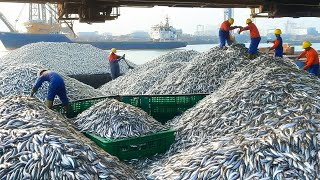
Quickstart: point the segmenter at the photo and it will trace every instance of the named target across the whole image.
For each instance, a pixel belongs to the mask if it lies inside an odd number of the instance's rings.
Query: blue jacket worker
[[[57,73],[53,71],[45,70],[40,70],[38,74],[38,79],[37,79],[35,84],[32,89],[31,96],[35,96],[34,95],[36,92],[42,85],[44,81],[48,81],[49,85],[48,89],[48,93],[46,103],[47,107],[51,109],[52,108],[54,99],[57,94],[59,98],[60,99],[65,110],[67,110],[67,108],[69,101],[66,94],[66,90],[64,81],[62,77]]]
[[[281,29],[275,29],[275,32],[274,33],[276,37],[276,40],[272,41],[267,41],[267,43],[269,42],[273,42],[274,44],[273,46],[269,48],[269,50],[273,50],[274,48],[275,52],[275,57],[281,57],[282,59],[283,55],[283,42],[281,37],[282,31],[281,33]]]
[[[119,64],[118,62],[122,59],[124,59],[125,55],[121,56],[123,57],[117,55],[116,52],[117,52],[116,48],[112,48],[109,56],[109,61],[111,73],[112,80],[113,80],[120,76],[120,69]]]

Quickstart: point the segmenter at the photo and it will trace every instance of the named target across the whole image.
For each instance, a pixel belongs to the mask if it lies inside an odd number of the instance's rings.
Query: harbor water
[[[194,50],[200,52],[208,51],[209,49],[213,47],[218,46],[218,44],[201,44],[199,45],[189,45],[185,47],[174,49],[168,49],[140,50],[118,50],[118,55],[126,54],[126,58],[136,64],[140,65],[152,60],[160,56],[173,51],[178,50]],[[0,57],[4,56],[6,54],[11,51],[9,51],[5,50],[4,47],[0,47]],[[271,47],[272,45],[271,43],[267,44],[268,43],[260,43],[258,48],[267,47]],[[312,47],[316,49],[316,50],[320,50],[320,43],[313,43]],[[299,52],[304,50],[299,46],[294,46],[295,50],[295,52]],[[246,47],[248,47],[250,43],[245,43]],[[106,50],[106,58],[108,54]]]

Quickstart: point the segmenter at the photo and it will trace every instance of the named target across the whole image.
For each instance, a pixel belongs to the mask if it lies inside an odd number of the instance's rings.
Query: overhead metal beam
[[[59,19],[70,19],[79,18],[81,22],[85,22],[89,23],[94,22],[103,22],[106,20],[112,20],[117,18],[120,14],[118,11],[120,7],[151,7],[158,6],[181,7],[219,8],[259,8],[260,12],[251,14],[254,17],[310,17],[314,16],[320,17],[320,4],[319,0],[0,0],[0,2],[32,3],[52,3],[61,5],[61,11],[59,11]],[[115,7],[116,13],[112,14],[111,9],[113,10]],[[262,13],[268,15],[261,15]],[[73,17],[75,15],[78,17]]]

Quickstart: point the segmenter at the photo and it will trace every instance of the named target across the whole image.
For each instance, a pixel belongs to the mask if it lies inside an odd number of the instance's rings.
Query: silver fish
[[[139,108],[123,103],[113,99],[106,99],[106,100],[99,102],[77,116],[73,121],[77,129],[83,132],[88,132],[96,134],[102,137],[113,139],[125,138],[132,137],[138,137],[142,135],[150,134],[167,129],[162,124],[154,119],[149,115],[145,112]]]
[[[81,133],[73,129],[71,125],[60,115],[48,109],[39,101],[34,98],[13,96],[5,99],[0,99],[0,111],[5,113],[0,114],[0,172],[1,178],[24,179],[100,179],[144,179],[144,177],[121,162],[117,158],[110,155],[103,151]],[[3,111],[6,107],[9,111]]]

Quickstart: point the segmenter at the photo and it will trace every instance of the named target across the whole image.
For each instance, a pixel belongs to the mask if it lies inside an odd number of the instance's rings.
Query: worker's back
[[[40,78],[43,78],[44,81],[53,82],[63,82],[63,80],[61,76],[57,73],[53,71],[47,71],[45,72],[44,72]]]
[[[46,71],[38,78],[35,86],[37,89],[40,88],[40,87],[44,81],[48,81],[49,83],[49,85],[60,86],[64,86],[64,82],[62,77],[57,73],[53,71]]]

